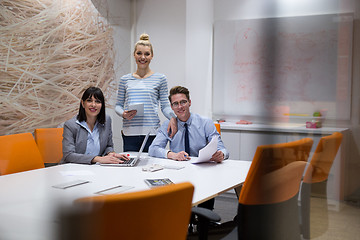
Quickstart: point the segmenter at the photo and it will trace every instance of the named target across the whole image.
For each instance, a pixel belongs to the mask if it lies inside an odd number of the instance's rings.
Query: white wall
[[[131,48],[132,12],[132,0],[92,0],[95,6],[103,17],[107,18],[113,29],[115,57],[114,70],[117,81],[114,86],[116,89],[121,76],[129,72],[130,72]],[[107,112],[112,118],[113,138],[115,151],[120,152],[122,151],[122,141],[121,137],[122,119],[115,113],[114,109],[108,107]],[[108,99],[109,102],[114,108],[116,100],[116,93],[113,99]]]
[[[136,0],[136,36],[134,44],[138,39],[141,33],[148,33],[154,49],[154,56],[150,66],[153,71],[162,73],[167,76],[169,88],[175,85],[184,84],[185,80],[185,41],[186,43],[185,20],[186,13],[185,10],[185,1],[171,0],[164,1],[160,0]]]
[[[224,20],[247,19],[259,18],[278,17],[301,16],[309,15],[326,14],[345,12],[352,12],[355,4],[355,0],[315,0],[317,1],[309,0],[214,0],[214,6],[215,10],[214,15],[214,20]]]
[[[116,79],[117,79],[115,88],[117,88],[121,76],[129,72],[130,64],[131,54],[129,50],[131,45],[130,41],[130,37],[131,27],[130,20],[122,22],[124,23],[112,26],[114,31],[113,34],[114,38],[115,58],[115,62],[114,66]],[[120,152],[123,150],[122,145],[121,128],[122,130],[122,118],[115,113],[114,109],[107,108],[107,113],[112,116],[113,139],[114,143],[115,151]],[[129,16],[130,14],[130,4],[124,4],[122,8]],[[110,102],[114,108],[116,101],[116,97]]]
[[[213,28],[213,5],[212,1],[204,0],[187,0],[186,3],[186,57],[186,75],[185,86],[189,88],[192,101],[191,111],[212,118],[212,113],[211,109],[212,107],[212,52],[213,36],[212,32]]]

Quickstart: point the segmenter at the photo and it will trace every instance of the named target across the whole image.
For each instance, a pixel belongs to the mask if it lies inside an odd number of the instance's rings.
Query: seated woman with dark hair
[[[98,162],[101,163],[119,163],[123,160],[129,160],[128,155],[115,153],[113,147],[111,118],[105,114],[105,101],[104,96],[100,88],[94,87],[90,87],[84,92],[80,102],[79,112],[77,116],[65,122],[64,126],[62,146],[63,144],[63,157],[60,163],[75,163],[90,164]]]

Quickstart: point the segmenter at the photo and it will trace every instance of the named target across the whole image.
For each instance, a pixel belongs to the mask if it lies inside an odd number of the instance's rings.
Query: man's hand
[[[190,160],[190,158],[188,154],[184,151],[182,151],[177,153],[169,151],[167,155],[168,158],[171,159],[178,161],[181,161]]]
[[[224,155],[222,151],[218,151],[213,154],[211,159],[209,160],[214,161],[218,163],[221,163],[224,159]]]
[[[130,120],[136,115],[137,111],[138,110],[134,110],[128,111],[126,110],[125,112],[124,110],[123,117],[124,118],[128,120]]]
[[[170,120],[167,130],[167,132],[170,138],[174,138],[173,137],[177,132],[177,119],[173,117]]]

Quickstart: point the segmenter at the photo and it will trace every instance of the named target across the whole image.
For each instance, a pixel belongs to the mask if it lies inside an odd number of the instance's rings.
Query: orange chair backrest
[[[331,168],[343,138],[343,135],[339,132],[335,132],[331,135],[322,137],[319,142],[310,162],[310,164],[305,173],[303,181],[307,183],[313,183],[325,181],[328,177]]]
[[[34,134],[35,140],[43,159],[44,163],[59,163],[62,158],[62,142],[63,128],[38,128],[40,129],[35,129]]]
[[[220,123],[215,123],[215,126],[219,134],[221,134],[221,132]]]
[[[192,199],[194,188],[190,182],[174,184],[143,191],[111,195],[98,196],[82,198],[75,201],[75,206],[87,207],[91,207],[91,213],[86,217],[91,220],[91,226],[86,226],[86,231],[92,231],[90,239],[129,239],[166,240],[170,239],[175,240],[182,240],[186,239],[192,204]]]
[[[17,134],[0,136],[0,175],[15,173],[34,169],[43,168],[44,164],[40,153],[38,149],[32,134],[30,133],[20,133],[22,134]]]
[[[293,197],[298,193],[301,179],[306,165],[313,142],[312,138],[306,138],[292,142],[258,146],[245,181],[240,193],[239,199],[239,203],[246,205],[253,205],[277,203],[285,201]]]

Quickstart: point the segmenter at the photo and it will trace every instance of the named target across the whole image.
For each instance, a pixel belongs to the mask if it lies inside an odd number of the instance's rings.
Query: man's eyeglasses
[[[171,103],[172,106],[176,108],[180,106],[181,104],[181,106],[185,106],[188,102],[187,100],[182,100],[179,102],[175,102]]]

